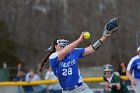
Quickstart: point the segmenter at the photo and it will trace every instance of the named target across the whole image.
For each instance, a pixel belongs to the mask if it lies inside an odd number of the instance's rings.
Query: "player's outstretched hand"
[[[108,22],[105,26],[104,30],[103,31],[103,35],[106,37],[110,36],[112,33],[118,30],[118,18],[114,18],[109,21]]]

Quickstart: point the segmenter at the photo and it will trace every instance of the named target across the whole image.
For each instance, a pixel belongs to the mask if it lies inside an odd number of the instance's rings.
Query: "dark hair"
[[[127,66],[125,62],[121,61],[119,64],[119,66],[118,71],[120,75],[126,75],[126,72],[123,72],[122,69],[121,64],[123,63],[126,69],[126,65]]]
[[[49,54],[44,57],[40,65],[39,72],[41,72],[44,66],[48,59],[50,55],[56,51],[55,46],[56,44],[57,46],[57,39],[55,39],[53,43],[52,49],[50,50]]]
[[[121,64],[123,63],[126,68],[126,63],[122,61],[120,62],[119,63],[119,68],[121,68]]]
[[[48,51],[50,51],[49,54],[44,57],[41,63],[39,70],[39,72],[41,72],[44,66],[48,59],[50,55],[56,51],[55,46],[56,44],[57,46],[57,40],[62,39],[67,39],[63,36],[59,37],[61,38],[56,38],[53,42],[52,48]]]

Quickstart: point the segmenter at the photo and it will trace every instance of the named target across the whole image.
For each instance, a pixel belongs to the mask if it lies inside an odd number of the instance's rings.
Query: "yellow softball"
[[[84,32],[84,39],[89,39],[90,37],[90,33],[88,32]]]

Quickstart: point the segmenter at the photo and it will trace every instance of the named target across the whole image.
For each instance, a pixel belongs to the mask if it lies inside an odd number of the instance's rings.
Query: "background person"
[[[119,68],[118,71],[121,77],[122,76],[126,76],[126,72],[127,68],[126,64],[124,62],[120,62],[119,64]],[[124,83],[127,85],[131,85],[130,80],[124,80]]]
[[[133,87],[135,92],[138,93],[140,93],[140,47],[137,48],[137,52],[138,54],[136,56],[132,57],[130,61],[129,62],[128,67],[127,65],[127,70],[126,74],[131,82],[132,87]]]
[[[119,65],[119,67],[118,71],[120,75],[124,75],[125,77],[126,73],[126,66],[124,62],[120,62]]]
[[[26,75],[24,71],[20,70],[19,72],[18,70],[17,77],[16,76],[15,81],[25,81],[26,77]],[[34,91],[32,86],[22,86],[25,93],[34,93]],[[19,91],[20,91],[20,90],[19,89]]]
[[[48,88],[47,88],[49,92],[50,93],[62,93],[62,89],[59,83],[54,83],[56,84],[52,84],[48,85]],[[50,67],[47,72],[45,76],[45,80],[56,80],[57,79],[52,70],[51,67]]]
[[[35,70],[31,69],[27,75],[26,77],[26,81],[31,82],[29,81],[34,81],[41,80],[39,75],[36,73],[35,74]],[[34,92],[37,93],[46,93],[47,92],[46,85],[42,84],[38,85],[34,85],[33,88]]]
[[[118,75],[114,73],[114,69],[112,65],[108,64],[107,64],[103,66],[104,76],[103,77],[106,82],[105,86],[106,92],[110,91],[108,90],[111,89],[111,93],[129,93],[129,92],[125,84],[124,85],[122,80]]]

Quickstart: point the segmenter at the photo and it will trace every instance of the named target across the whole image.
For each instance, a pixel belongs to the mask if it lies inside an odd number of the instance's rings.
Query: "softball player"
[[[131,59],[127,67],[127,71],[126,74],[130,80],[131,82],[132,87],[133,87],[135,92],[138,93],[140,93],[140,47],[137,48],[138,55],[132,58]]]
[[[117,31],[117,21],[118,20],[114,19],[110,21],[109,22],[105,27],[105,29],[103,33],[103,36],[93,44],[85,48],[76,48],[77,46],[85,40],[84,37],[84,32],[82,32],[82,33],[78,39],[73,42],[69,44],[69,41],[64,38],[60,39],[58,39],[54,40],[54,44],[53,44],[51,52],[44,59],[41,66],[40,71],[41,71],[44,64],[49,58],[49,62],[52,69],[56,77],[57,77],[60,84],[63,89],[63,92],[61,93],[94,93],[89,88],[83,81],[81,76],[80,73],[78,66],[78,62],[79,58],[83,58],[85,56],[95,52],[102,44],[106,38],[112,34],[116,29]]]
[[[105,86],[106,88],[106,92],[108,92],[109,88],[111,89],[111,93],[129,93],[129,92],[125,84],[123,84],[123,82],[120,77],[116,74],[114,72],[113,66],[109,64],[107,64],[103,66],[104,76],[103,77],[106,82]]]

